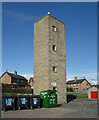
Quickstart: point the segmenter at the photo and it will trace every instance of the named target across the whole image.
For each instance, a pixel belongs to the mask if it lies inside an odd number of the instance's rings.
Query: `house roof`
[[[91,85],[91,87],[94,87],[99,88],[99,84],[95,85]]]
[[[77,80],[73,80],[67,81],[67,84],[76,84],[81,83],[85,80],[90,84],[86,79],[79,79]]]
[[[10,77],[18,79],[27,80],[26,78],[20,75],[16,75],[12,73],[6,72],[2,75],[2,76],[6,73],[10,76]]]

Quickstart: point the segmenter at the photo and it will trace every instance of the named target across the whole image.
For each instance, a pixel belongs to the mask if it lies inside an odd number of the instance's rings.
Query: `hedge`
[[[7,88],[2,88],[2,93],[10,93],[15,94],[15,93],[28,94],[33,94],[33,89],[29,88],[11,88],[5,87]]]

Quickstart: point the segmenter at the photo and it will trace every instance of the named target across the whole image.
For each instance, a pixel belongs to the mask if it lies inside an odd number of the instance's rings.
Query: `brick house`
[[[6,72],[3,74],[2,75],[0,78],[1,83],[4,85],[10,86],[10,85],[14,87],[19,87],[17,86],[22,87],[26,87],[28,84],[28,80],[24,77],[20,75],[17,75],[17,71],[15,69],[14,74],[12,73],[7,72],[7,69]]]
[[[83,79],[77,79],[77,77],[75,77],[75,80],[69,80],[67,83],[67,87],[70,88],[71,87],[75,90],[88,90],[91,86],[91,85],[85,78],[84,76]]]
[[[32,89],[34,86],[34,80],[32,76],[29,80],[29,84],[31,87]]]

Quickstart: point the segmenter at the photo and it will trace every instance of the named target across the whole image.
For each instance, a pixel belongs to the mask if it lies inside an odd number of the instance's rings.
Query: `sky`
[[[84,77],[85,76],[88,81],[92,84],[96,84],[97,78],[97,3],[93,2],[84,2],[86,3],[78,2],[72,3],[74,2],[57,3],[59,2],[53,3],[53,2],[48,3],[32,2],[15,2],[10,3],[12,2],[7,3],[3,3],[2,10],[2,73],[4,73],[6,68],[9,72],[13,73],[15,69],[19,75],[23,75],[28,79],[33,76],[33,68],[34,64],[33,57],[34,49],[33,51],[34,45],[34,22],[44,16],[49,12],[53,16],[65,23],[66,45],[66,75],[67,81],[73,79],[74,79],[76,75],[79,79]]]

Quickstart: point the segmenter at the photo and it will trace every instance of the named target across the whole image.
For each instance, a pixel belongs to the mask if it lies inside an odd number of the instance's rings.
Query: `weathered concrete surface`
[[[6,118],[97,118],[97,100],[83,99],[76,99],[66,104],[63,104],[62,106],[54,108],[45,108],[37,109],[23,110],[11,111],[3,112],[3,117]]]

